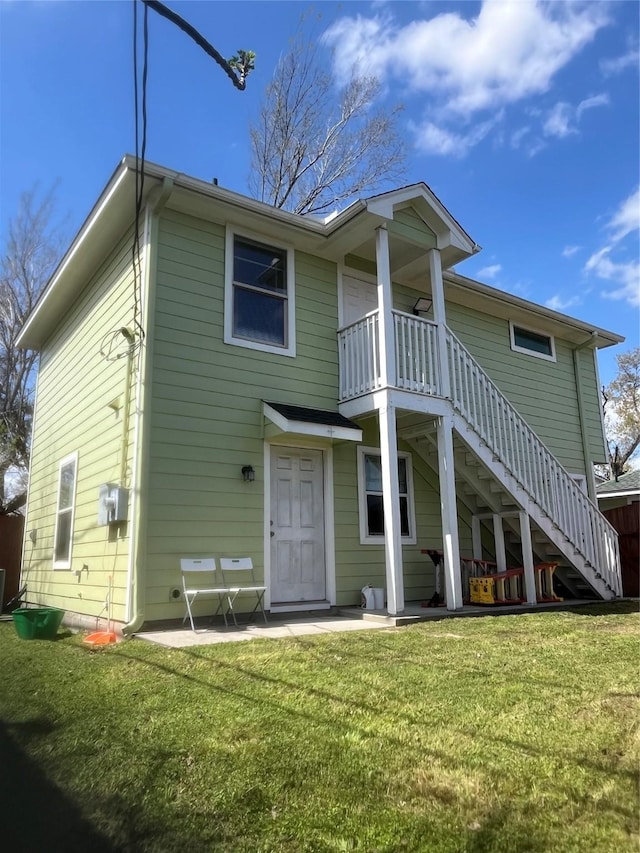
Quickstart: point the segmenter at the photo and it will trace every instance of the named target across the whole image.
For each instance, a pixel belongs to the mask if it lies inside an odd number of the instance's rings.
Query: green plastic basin
[[[13,620],[16,632],[21,639],[29,640],[34,639],[54,639],[66,611],[56,608],[48,607],[46,608],[18,608],[13,613]]]

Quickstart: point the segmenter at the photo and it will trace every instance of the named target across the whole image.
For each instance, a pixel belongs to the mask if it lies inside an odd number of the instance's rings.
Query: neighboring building
[[[618,479],[608,480],[598,484],[596,488],[598,504],[602,511],[616,508],[640,502],[640,470],[632,470],[618,477]]]
[[[619,544],[623,591],[626,596],[637,597],[640,593],[640,470],[634,470],[620,476],[616,480],[606,481],[597,485],[598,502],[600,509],[619,535]]]
[[[127,156],[117,169],[23,328],[19,344],[41,350],[22,579],[31,603],[57,605],[87,622],[104,612],[110,577],[114,586],[113,617],[130,633],[146,622],[183,617],[178,559],[188,556],[251,556],[267,586],[266,605],[273,612],[319,609],[359,603],[362,585],[386,586],[389,613],[401,613],[405,601],[428,599],[437,581],[424,549],[443,550],[447,606],[454,611],[462,606],[460,555],[524,566],[528,602],[535,602],[534,563],[558,561],[557,575],[569,592],[612,598],[621,593],[616,534],[595,507],[594,465],[607,459],[598,395],[596,350],[621,342],[621,337],[461,276],[451,268],[480,250],[424,183],[361,200],[329,219],[295,215],[150,163],[145,168],[138,257],[134,244],[135,159]]]

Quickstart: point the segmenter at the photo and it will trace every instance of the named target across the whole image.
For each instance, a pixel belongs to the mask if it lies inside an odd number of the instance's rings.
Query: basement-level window
[[[225,342],[284,355],[295,355],[295,340],[293,251],[282,246],[276,247],[228,231],[226,249]]]
[[[385,540],[384,533],[384,518],[382,476],[382,467],[380,451],[376,448],[358,447],[358,469],[360,536],[361,544],[383,544]],[[416,544],[414,500],[412,476],[411,454],[399,451],[398,458],[399,496],[400,512],[401,541],[406,544]]]
[[[510,322],[510,329],[511,349],[517,352],[524,353],[536,357],[554,361],[556,360],[554,338],[547,334],[523,327]]]
[[[71,557],[73,538],[73,526],[74,520],[78,454],[74,453],[60,461],[54,542],[54,556],[53,569],[68,569],[71,565]]]

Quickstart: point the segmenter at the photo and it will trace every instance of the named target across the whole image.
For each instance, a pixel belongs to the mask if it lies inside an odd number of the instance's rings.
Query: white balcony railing
[[[395,387],[424,394],[439,395],[441,386],[436,344],[436,323],[398,311],[393,311],[396,369]],[[341,329],[338,334],[340,357],[340,400],[344,401],[368,393],[382,387],[380,364],[378,311],[374,311],[357,321]]]
[[[617,534],[597,508],[540,440],[458,339],[446,328],[447,355],[453,407],[491,450],[495,456],[598,574],[618,596],[622,593]],[[393,310],[396,374],[389,380],[392,387],[427,395],[442,396],[442,380],[436,340],[436,323]],[[378,310],[338,331],[340,369],[340,400],[345,401],[382,388]]]

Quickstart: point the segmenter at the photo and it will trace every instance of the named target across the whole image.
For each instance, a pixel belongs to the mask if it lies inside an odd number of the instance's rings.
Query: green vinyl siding
[[[436,248],[437,243],[435,234],[425,223],[413,208],[409,207],[395,211],[394,215],[394,219],[387,224],[388,229],[391,236],[395,236],[421,247],[426,250]]]
[[[126,596],[129,533],[127,524],[110,527],[97,525],[98,488],[101,483],[118,483],[121,469],[122,407],[117,414],[108,404],[118,397],[123,403],[128,359],[107,360],[101,353],[113,333],[130,322],[133,280],[131,272],[131,233],[127,233],[89,282],[56,332],[42,349],[37,384],[35,424],[33,438],[26,531],[35,531],[35,544],[26,536],[22,582],[28,585],[28,600],[35,604],[46,604],[89,616],[107,615],[105,607],[109,574],[113,579],[113,619],[123,621]],[[71,570],[52,570],[59,461],[77,450],[78,456]],[[133,421],[131,417],[127,434],[128,444],[127,478],[131,475],[133,452]],[[133,404],[136,382],[132,380],[130,398]]]
[[[356,444],[337,445],[334,454],[335,524],[337,604],[344,605],[359,603],[361,589],[365,584],[386,587],[384,545],[361,545],[359,534],[357,458]],[[429,599],[435,590],[435,572],[431,559],[420,550],[442,549],[441,521],[438,476],[413,447],[400,440],[398,450],[411,453],[415,507],[417,544],[402,546],[405,601],[420,601]],[[465,507],[459,506],[460,549],[462,554],[471,553],[471,517]],[[363,421],[363,444],[374,447],[379,446],[378,418]]]
[[[581,434],[576,383],[573,360],[573,346],[559,338],[555,338],[556,362],[539,359],[510,349],[509,321],[456,304],[447,303],[447,323],[494,382],[549,449],[571,473],[585,473],[585,464]],[[595,428],[599,414],[592,401],[585,400],[586,409],[590,410],[589,433],[595,460],[601,453],[602,438],[598,444]],[[595,376],[584,380],[584,386],[596,389]],[[581,359],[586,366],[587,359]]]
[[[182,618],[184,603],[169,601],[169,589],[180,585],[179,558],[188,555],[251,556],[260,575],[264,560],[264,448],[262,400],[268,400],[336,411],[338,375],[336,334],[337,324],[336,265],[300,252],[295,252],[296,358],[290,358],[223,343],[225,232],[223,225],[206,222],[169,210],[160,219],[157,260],[148,491],[146,619]],[[243,483],[239,469],[249,463],[256,471],[255,483]]]

